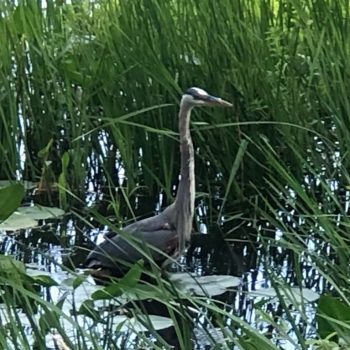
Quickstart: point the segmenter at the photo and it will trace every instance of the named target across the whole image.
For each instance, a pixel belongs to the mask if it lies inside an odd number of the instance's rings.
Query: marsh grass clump
[[[261,177],[253,174],[264,174],[264,157],[252,144],[243,152],[244,143],[263,134],[287,161],[301,174],[302,170],[298,161],[284,144],[298,144],[304,158],[310,157],[317,163],[321,162],[315,149],[313,137],[307,130],[311,129],[338,144],[340,151],[345,150],[347,145],[346,69],[348,62],[344,53],[348,44],[346,26],[348,13],[345,6],[325,1],[296,3],[285,1],[264,1],[258,4],[237,1],[224,2],[217,6],[169,2],[122,3],[101,1],[99,5],[86,1],[76,4],[49,3],[45,8],[34,1],[21,2],[18,6],[10,1],[3,2],[1,10],[4,15],[0,28],[4,40],[0,49],[3,93],[1,112],[2,137],[1,150],[1,177],[12,178],[19,175],[34,181],[41,181],[50,174],[54,183],[64,171],[67,186],[81,197],[84,193],[87,177],[95,177],[97,190],[109,179],[118,186],[116,167],[126,174],[126,194],[155,194],[164,189],[169,201],[173,194],[171,189],[177,178],[178,164],[176,137],[170,130],[176,130],[176,106],[160,106],[166,103],[175,104],[181,91],[188,86],[205,86],[226,98],[233,98],[235,109],[225,113],[210,111],[197,116],[192,123],[197,153],[199,174],[203,174],[201,191],[214,195],[211,184],[214,180],[219,187],[227,189],[230,198],[245,198],[255,195],[250,183],[262,186]],[[234,173],[235,182],[229,181],[236,154],[241,149],[243,153]],[[258,156],[262,164],[250,161],[248,150]],[[70,162],[60,163],[66,153]],[[325,17],[322,11],[334,14]],[[147,20],[142,17],[147,12]]]
[[[254,348],[276,349],[281,339],[296,348],[321,347],[324,340],[331,344],[348,344],[348,319],[342,311],[349,308],[349,243],[348,239],[349,163],[349,57],[350,34],[348,1],[283,0],[199,2],[164,0],[140,1],[83,1],[70,3],[61,1],[5,0],[0,3],[0,180],[31,180],[37,189],[24,200],[71,210],[87,225],[102,226],[101,216],[113,216],[113,224],[119,226],[126,221],[147,215],[171,203],[176,194],[179,169],[176,105],[180,93],[189,86],[203,86],[234,103],[234,108],[227,112],[211,110],[195,113],[191,125],[195,145],[197,192],[196,231],[204,226],[227,241],[226,251],[238,253],[236,261],[246,261],[240,298],[245,301],[246,293],[262,269],[279,302],[276,313],[271,302],[249,302],[259,319],[245,318],[229,302],[213,303],[211,298],[192,297],[188,300],[200,312],[198,318],[211,329],[219,328],[228,347]],[[81,327],[75,318],[62,312],[61,304],[46,301],[26,284],[10,284],[12,292],[28,299],[27,317],[37,340],[45,337],[50,328],[30,315],[32,300],[39,305],[35,310],[55,328],[70,348],[101,348],[101,336],[95,329]],[[3,297],[7,317],[6,327],[0,327],[0,344],[5,350],[9,339],[17,342],[13,348],[27,348],[31,346],[13,307],[17,306],[13,299]],[[322,295],[312,314],[295,300],[283,301],[289,286],[313,289]],[[17,186],[10,195],[3,189],[0,193],[0,219],[4,221],[22,200],[24,191]],[[74,342],[67,337],[59,321],[61,317],[76,325]],[[193,261],[207,261],[203,251],[216,257],[224,256],[203,247],[202,251],[191,249]],[[107,338],[102,348],[117,348],[115,339]],[[191,341],[184,335],[180,347],[187,349]],[[93,208],[100,216],[85,212],[86,207]],[[292,332],[286,331],[282,320],[287,320]],[[182,326],[175,327],[177,335],[181,335]],[[207,333],[214,347],[213,333]],[[263,327],[265,334],[256,332]],[[174,307],[169,298],[167,306]]]

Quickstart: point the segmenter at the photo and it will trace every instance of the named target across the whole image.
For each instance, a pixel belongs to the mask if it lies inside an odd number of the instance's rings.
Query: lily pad
[[[208,295],[209,296],[214,296],[222,294],[229,288],[237,287],[241,282],[240,278],[228,275],[218,275],[202,276],[196,277],[188,273],[175,273],[173,274],[169,274],[169,278],[178,288],[180,290],[202,296]]]
[[[0,230],[9,231],[16,231],[22,229],[26,229],[31,228],[37,226],[38,222],[29,216],[16,211],[8,218],[3,222],[0,225]]]
[[[26,229],[34,227],[38,224],[37,220],[44,220],[57,217],[62,215],[65,213],[62,209],[54,207],[36,206],[20,207],[9,217],[2,223],[0,225],[0,230],[11,231],[16,231],[22,229]]]
[[[174,325],[173,320],[170,318],[165,317],[156,315],[139,315],[136,319],[135,317],[129,318],[123,315],[118,315],[113,318],[113,324],[118,327],[121,332],[125,332],[130,331],[136,332],[136,333],[149,331],[151,329],[159,330],[168,328]],[[151,323],[152,327],[148,327],[146,326]]]
[[[64,210],[55,207],[35,206],[28,206],[26,207],[20,207],[16,210],[20,213],[28,216],[35,220],[47,220],[45,219],[55,218],[64,215]]]
[[[309,302],[314,302],[320,298],[319,294],[309,289],[305,288],[301,289],[297,287],[287,288],[287,286],[284,290],[281,287],[279,291],[286,301],[301,303],[304,301]],[[252,297],[273,298],[277,298],[277,294],[274,288],[264,288],[248,292],[247,294]]]

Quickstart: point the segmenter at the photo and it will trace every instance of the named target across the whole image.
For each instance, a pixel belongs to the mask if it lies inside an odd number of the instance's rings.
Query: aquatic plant
[[[220,328],[226,347],[275,349],[287,342],[297,348],[320,347],[325,344],[348,344],[348,318],[339,311],[349,308],[348,281],[350,252],[348,247],[349,123],[349,3],[345,0],[284,0],[197,2],[171,0],[48,2],[3,0],[0,6],[0,179],[31,180],[39,191],[29,198],[41,204],[59,204],[66,210],[70,210],[86,225],[106,223],[100,219],[113,213],[115,225],[158,209],[172,200],[178,181],[178,172],[176,103],[182,90],[193,85],[203,86],[236,103],[232,112],[201,111],[194,116],[192,126],[197,160],[197,230],[203,224],[215,237],[215,245],[223,235],[225,240],[220,250],[239,251],[238,261],[243,259],[243,251],[248,250],[252,270],[262,268],[279,301],[278,306],[268,298],[250,304],[257,318],[249,324],[224,303],[197,296],[189,299],[196,310],[207,311],[197,317],[211,329]],[[53,303],[41,298],[20,266],[18,285],[6,276],[2,276],[2,285],[9,289],[3,298],[9,318],[0,329],[0,345],[5,349],[9,339],[17,341],[17,348],[31,348],[14,306],[21,299],[31,327],[37,339],[43,339],[50,327],[55,328],[69,346],[103,348],[118,348],[111,337],[100,343],[101,334],[109,334],[111,315],[102,332],[97,334],[94,329],[80,327],[75,318],[62,312],[62,302]],[[0,220],[5,220],[18,206],[24,194],[20,184],[10,189],[0,189]],[[323,294],[316,309],[297,302],[289,287],[312,288]],[[63,318],[75,326],[74,344],[65,335],[59,321]],[[190,337],[180,334],[187,329],[180,324],[175,329],[184,350],[190,346]],[[34,316],[33,301],[42,317],[40,323]],[[85,210],[85,205],[102,214],[93,215]],[[172,310],[174,300],[170,298],[164,302]],[[165,291],[160,278],[156,291]],[[247,292],[243,287],[239,292],[243,301]],[[246,281],[243,273],[243,286],[254,284]],[[216,342],[207,331],[213,348]],[[259,326],[266,330],[265,335],[258,332]]]

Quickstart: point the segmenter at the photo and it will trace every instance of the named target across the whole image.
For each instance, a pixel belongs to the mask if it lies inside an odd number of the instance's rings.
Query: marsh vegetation
[[[350,345],[349,230],[350,103],[349,96],[350,68],[350,3],[344,0],[178,1],[171,0],[107,1],[69,1],[2,0],[0,6],[0,180],[31,181],[35,189],[25,191],[19,184],[0,188],[0,220],[4,221],[21,203],[60,207],[67,214],[56,223],[40,219],[38,228],[11,233],[1,230],[2,252],[0,280],[1,285],[0,340],[1,348],[17,349],[46,348],[45,337],[53,327],[71,349],[121,349],[142,346],[152,349],[170,348],[148,317],[140,319],[147,332],[135,325],[122,329],[124,318],[115,323],[115,309],[99,302],[134,303],[136,299],[156,299],[164,305],[172,321],[180,348],[303,349],[337,346],[346,348]],[[68,313],[64,306],[69,296],[86,282],[86,275],[77,272],[82,254],[92,247],[99,233],[118,228],[135,218],[153,214],[173,201],[178,183],[179,165],[177,123],[178,100],[182,91],[191,86],[199,86],[234,103],[233,110],[196,110],[191,124],[196,160],[196,216],[193,241],[180,267],[200,275],[234,275],[241,278],[240,286],[216,300],[206,293],[186,294],[161,277],[156,267],[149,272],[158,283],[146,287],[139,282],[143,265],[134,266],[126,277],[103,292],[92,290],[78,306],[73,301]],[[42,271],[41,277],[28,274],[23,263],[37,264]],[[317,303],[303,295],[303,288],[321,295]],[[137,317],[143,307],[136,304],[127,318]],[[56,297],[64,279],[67,293]],[[270,287],[257,296],[248,293]],[[188,332],[194,322],[196,337]],[[71,334],[66,332],[67,323],[71,324]]]

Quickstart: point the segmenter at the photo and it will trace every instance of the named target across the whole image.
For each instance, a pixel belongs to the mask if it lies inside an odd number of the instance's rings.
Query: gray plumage
[[[119,269],[124,270],[121,266],[124,262],[132,264],[145,256],[149,250],[155,261],[160,263],[166,260],[166,255],[182,254],[191,236],[194,211],[195,191],[194,156],[194,151],[190,131],[190,117],[192,109],[197,106],[223,106],[230,107],[232,104],[219,98],[210,95],[202,89],[196,88],[189,88],[182,97],[180,105],[179,118],[180,149],[181,157],[180,181],[175,202],[158,215],[135,222],[123,228],[122,233],[116,234],[99,245],[88,255],[85,266],[92,268],[105,268],[111,270]]]

